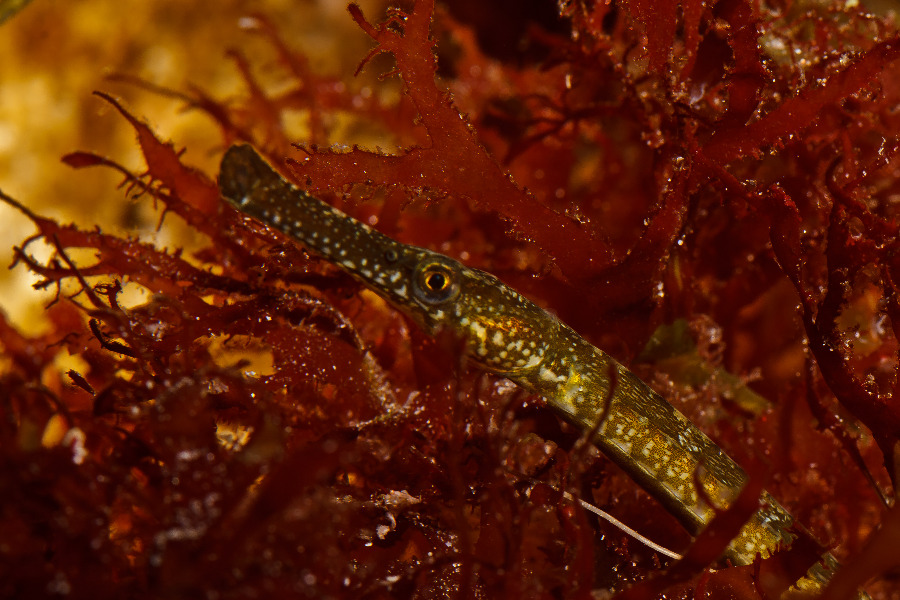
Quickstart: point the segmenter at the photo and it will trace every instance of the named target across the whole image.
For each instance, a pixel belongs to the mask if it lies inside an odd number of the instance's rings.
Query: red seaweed
[[[203,234],[199,250],[164,249],[120,233],[60,224],[4,194],[38,229],[16,248],[16,262],[42,278],[35,287],[57,289],[46,333],[30,336],[0,317],[0,489],[7,491],[0,518],[0,597],[84,597],[585,598],[598,589],[626,597],[774,598],[820,549],[807,538],[752,566],[709,570],[764,486],[845,563],[826,597],[839,598],[875,577],[869,588],[876,599],[896,594],[897,511],[882,504],[897,486],[900,452],[900,314],[897,209],[900,136],[897,27],[892,19],[849,6],[685,0],[559,3],[560,24],[543,23],[524,8],[515,23],[530,52],[481,48],[481,41],[503,26],[492,11],[450,10],[419,0],[378,17],[351,5],[348,16],[373,43],[357,72],[381,78],[364,92],[353,78],[317,72],[272,19],[255,14],[248,31],[268,43],[289,85],[270,91],[239,44],[228,54],[246,88],[242,98],[223,100],[204,90],[172,91],[121,74],[110,80],[179,101],[212,117],[222,133],[209,147],[251,141],[300,185],[402,241],[429,246],[499,275],[630,366],[749,469],[751,482],[742,498],[693,542],[663,510],[538,400],[465,364],[459,339],[430,338],[354,281],[298,246],[221,206],[213,176],[185,164],[181,153],[109,93],[99,93],[135,130],[148,170],[139,175],[96,153],[81,151],[63,157],[72,168],[103,167],[120,173],[127,196],[162,204],[164,214]],[[688,558],[674,564],[581,509],[564,491],[598,506]],[[385,140],[381,148],[343,143],[334,125],[338,117]],[[292,140],[284,122],[288,111],[305,115],[309,137]],[[41,241],[54,251],[48,259],[31,255]],[[665,338],[661,324],[685,323]],[[138,288],[144,299],[126,302],[127,291]]]

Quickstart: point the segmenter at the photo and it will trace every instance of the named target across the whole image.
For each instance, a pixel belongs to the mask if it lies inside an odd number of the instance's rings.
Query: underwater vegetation
[[[145,94],[161,93],[214,120],[221,136],[208,144],[218,154],[234,142],[251,143],[298,186],[403,243],[425,246],[495,275],[625,364],[686,415],[747,470],[751,485],[769,490],[844,563],[826,596],[842,599],[863,583],[875,599],[897,595],[900,512],[892,506],[900,468],[898,244],[900,45],[894,16],[862,4],[682,0],[448,5],[419,0],[373,15],[352,4],[347,15],[370,39],[371,54],[356,57],[362,71],[380,76],[374,87],[317,71],[275,22],[259,14],[245,22],[277,55],[284,85],[269,88],[239,48],[230,55],[245,85],[237,97],[161,88],[120,76]],[[463,341],[443,333],[432,337],[329,262],[237,213],[221,201],[215,174],[190,165],[179,150],[107,90],[97,94],[135,132],[147,171],[133,173],[93,147],[63,157],[70,167],[112,169],[122,175],[124,195],[162,207],[165,222],[180,221],[202,241],[195,249],[166,248],[131,235],[62,223],[28,208],[28,198],[1,196],[32,220],[36,232],[16,246],[16,269],[28,268],[59,296],[46,310],[49,327],[34,335],[0,318],[0,597],[413,598],[778,597],[817,548],[799,545],[753,565],[711,570],[751,505],[721,514],[697,539],[538,398],[464,361]],[[584,510],[571,496],[598,506],[655,541],[687,556],[676,564]],[[288,124],[300,119],[306,136],[292,137]],[[61,354],[77,358],[77,367],[59,369]],[[144,290],[141,302],[124,301],[131,288]]]

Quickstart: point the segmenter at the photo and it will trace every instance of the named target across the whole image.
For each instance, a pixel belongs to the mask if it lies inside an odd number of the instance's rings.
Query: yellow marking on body
[[[242,211],[302,241],[349,272],[432,334],[447,327],[466,340],[468,357],[482,369],[510,379],[523,388],[541,396],[565,418],[585,430],[595,432],[594,444],[695,534],[708,524],[715,512],[705,499],[724,509],[732,503],[747,481],[747,474],[714,443],[665,400],[624,367],[554,317],[489,274],[465,266],[450,258],[429,250],[401,244],[312,197],[285,181],[249,146],[233,146],[223,158],[219,182],[224,199]],[[767,493],[763,493],[761,507],[730,544],[725,555],[738,565],[754,562],[757,553],[766,556],[793,540],[792,517]],[[826,553],[797,584],[805,589],[822,590],[837,563]]]

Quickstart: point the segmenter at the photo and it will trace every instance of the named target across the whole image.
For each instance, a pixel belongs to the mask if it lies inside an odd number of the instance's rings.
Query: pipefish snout
[[[223,197],[239,210],[295,238],[352,275],[431,333],[448,326],[466,341],[467,355],[484,370],[510,379],[523,388],[544,397],[563,417],[586,431],[594,432],[593,443],[696,535],[709,523],[717,510],[729,507],[747,481],[747,474],[712,441],[663,398],[615,360],[583,339],[572,329],[489,274],[432,251],[400,243],[303,192],[284,179],[248,145],[231,146],[222,160],[219,182]],[[759,554],[764,558],[795,540],[792,516],[765,491],[758,510],[729,545],[725,555],[735,564],[751,564]],[[838,563],[827,553],[794,585],[802,591],[821,592]]]

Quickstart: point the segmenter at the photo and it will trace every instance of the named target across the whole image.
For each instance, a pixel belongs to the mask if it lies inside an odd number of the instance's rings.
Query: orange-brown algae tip
[[[593,443],[695,534],[699,533],[719,510],[728,508],[748,480],[745,472],[700,430],[636,376],[563,323],[494,277],[436,252],[399,243],[304,192],[283,178],[249,145],[231,146],[222,160],[219,181],[222,196],[238,210],[294,238],[355,277],[433,334],[440,328],[449,328],[466,341],[467,357],[485,370],[510,379],[527,390],[542,396],[569,421],[594,434]],[[724,553],[736,564],[751,564],[759,554],[764,558],[793,541],[793,518],[773,497],[763,491],[759,508]],[[796,585],[800,591],[822,591],[838,563],[826,553]]]

